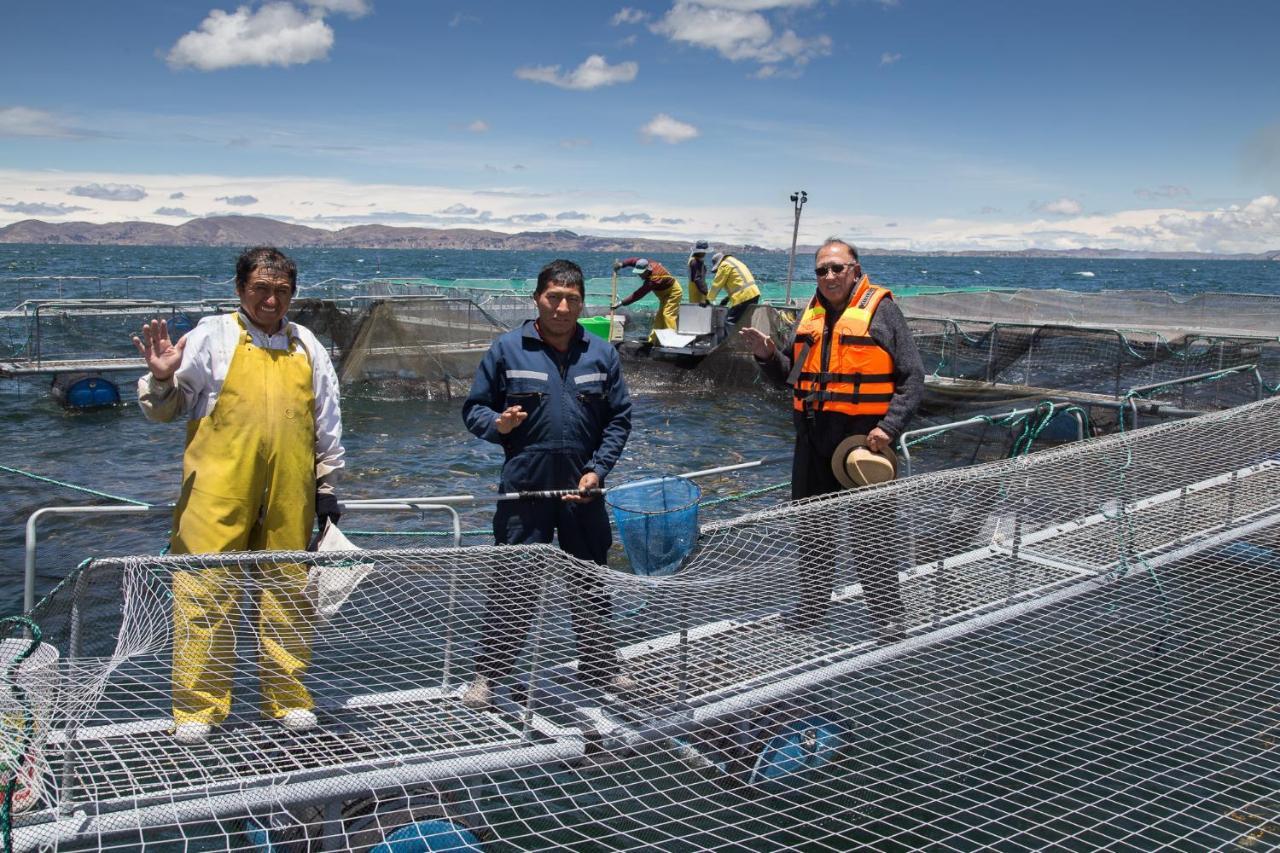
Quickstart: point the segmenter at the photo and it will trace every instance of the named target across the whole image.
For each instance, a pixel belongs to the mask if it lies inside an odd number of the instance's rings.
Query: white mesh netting
[[[61,678],[53,702],[27,709],[36,719],[32,754],[43,779],[40,799],[13,818],[16,848],[239,850],[371,849],[389,839],[438,850],[1002,850],[1274,847],[1277,843],[1280,704],[1280,400],[1269,401],[1002,462],[806,501],[703,527],[694,551],[676,575],[645,579],[576,561],[551,546],[111,559],[88,562],[35,609]],[[236,591],[227,617],[235,627],[233,712],[205,743],[181,745],[170,734],[174,580],[185,573],[222,578]],[[310,651],[305,680],[317,704],[318,728],[292,733],[257,712],[258,662],[283,646]],[[369,568],[333,617],[317,617],[304,592],[310,567]],[[461,702],[487,629],[515,660],[484,709]],[[615,645],[633,685],[580,678],[578,659],[597,665]]]

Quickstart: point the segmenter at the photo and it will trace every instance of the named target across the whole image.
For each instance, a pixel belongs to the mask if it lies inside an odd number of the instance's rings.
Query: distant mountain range
[[[226,246],[238,247],[265,244],[291,248],[308,247],[377,249],[422,249],[572,251],[619,253],[681,253],[689,250],[692,241],[580,235],[568,230],[510,233],[468,228],[436,228],[371,225],[354,226],[333,231],[291,224],[264,217],[235,215],[194,219],[176,227],[146,221],[97,224],[84,222],[50,223],[39,220],[23,220],[0,229],[0,243],[23,243],[73,245]],[[753,253],[774,251],[756,246],[725,246],[730,250]]]
[[[627,253],[683,253],[689,250],[692,241],[582,235],[566,230],[521,232],[514,234],[471,228],[444,229],[374,225],[354,226],[332,231],[287,223],[264,217],[236,215],[193,219],[179,226],[139,221],[99,224],[85,222],[49,223],[32,218],[0,228],[0,243],[20,243],[73,245],[222,246],[276,245],[283,247],[315,247],[381,249],[436,249]],[[870,247],[861,250],[868,255],[936,257],[971,257],[1224,259],[1280,261],[1280,249],[1260,253],[1226,255],[1195,252],[1147,252],[1106,249],[991,251],[936,251],[880,250]],[[715,242],[716,247],[740,253],[781,253],[787,250]],[[817,246],[800,246],[798,251],[811,254]]]

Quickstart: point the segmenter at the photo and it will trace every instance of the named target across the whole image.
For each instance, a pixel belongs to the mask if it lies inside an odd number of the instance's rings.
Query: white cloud
[[[880,59],[880,65],[885,66],[893,64],[899,61],[902,57],[901,53],[882,52]]]
[[[1172,211],[1164,212],[1156,221],[1157,237],[1167,239],[1166,234],[1186,243],[1185,247],[1201,251],[1252,252],[1250,247],[1261,242],[1273,249],[1280,240],[1280,198],[1274,195],[1263,195],[1242,206],[1234,205],[1210,212]]]
[[[588,138],[583,138],[568,138],[560,140],[559,145],[561,148],[568,149],[587,147],[591,145],[591,140]]]
[[[1058,215],[1078,215],[1083,209],[1081,203],[1074,199],[1064,196],[1052,201],[1037,206],[1037,210],[1043,213]]]
[[[691,140],[699,136],[699,131],[695,126],[678,120],[664,113],[660,113],[640,129],[647,139],[658,139],[671,144],[675,144]]]
[[[233,206],[249,206],[258,203],[259,199],[253,195],[241,194],[242,195],[221,196],[214,199],[217,201],[221,201]]]
[[[351,18],[363,17],[372,11],[372,4],[366,0],[305,0],[307,6],[319,14],[336,13],[344,14]]]
[[[72,138],[83,136],[83,132],[71,128],[64,119],[49,112],[22,106],[0,107],[0,137],[32,137],[55,138]]]
[[[591,55],[577,68],[566,74],[561,74],[559,65],[522,67],[516,70],[515,76],[520,79],[544,83],[571,90],[588,90],[604,86],[630,82],[636,78],[638,71],[638,64],[631,61],[624,62],[610,66],[603,55]]]
[[[806,7],[814,5],[818,0],[696,0],[700,5],[740,11],[764,11],[773,9]]]
[[[90,184],[75,186],[66,191],[71,195],[102,200],[117,201],[136,201],[146,197],[147,193],[142,186],[135,185],[90,183]]]
[[[0,226],[35,216],[61,222],[69,218],[98,223],[132,220],[175,223],[175,219],[156,214],[155,199],[184,191],[183,205],[194,217],[226,213],[226,206],[215,198],[233,196],[251,185],[260,210],[283,221],[329,228],[374,222],[445,225],[464,224],[511,232],[529,228],[571,227],[581,233],[690,240],[703,238],[784,248],[790,243],[793,215],[790,205],[765,200],[755,204],[679,197],[662,186],[632,186],[612,192],[608,185],[540,191],[516,184],[497,184],[479,189],[428,184],[359,182],[325,177],[150,173],[68,172],[0,168]],[[1254,253],[1280,249],[1280,197],[1261,195],[1210,210],[1136,207],[1107,213],[1067,216],[1027,215],[1026,209],[990,208],[957,218],[906,217],[899,211],[867,209],[854,215],[838,208],[807,207],[801,223],[801,243],[817,243],[830,234],[847,234],[872,247],[918,250],[993,250],[1098,248],[1143,251],[1188,251]],[[137,201],[74,199],[87,210],[67,210],[68,190],[86,185],[147,187],[148,197]],[[552,219],[533,226],[512,221],[514,217],[547,213]],[[51,212],[22,213],[37,204],[51,204]]]
[[[460,203],[456,203],[438,211],[438,213],[450,216],[474,216],[480,212],[477,208],[471,207]]]
[[[464,24],[471,23],[481,23],[481,19],[477,17],[459,11],[454,13],[448,24],[449,28],[455,28]]]
[[[484,133],[490,130],[490,125],[485,121],[481,119],[477,119],[466,125],[466,130],[475,133]]]
[[[716,50],[727,59],[734,61],[748,60],[768,64],[790,61],[802,66],[814,56],[830,53],[832,41],[829,36],[821,35],[807,40],[788,29],[778,34],[760,10],[786,5],[810,5],[806,3],[796,3],[732,2],[728,0],[712,3],[690,0],[678,0],[663,18],[651,27],[653,31],[674,41]]]
[[[62,203],[52,204],[46,203],[18,202],[14,203],[0,204],[0,210],[31,216],[60,216],[91,209],[83,206],[67,205]]]
[[[334,42],[334,31],[323,19],[324,6],[320,6],[315,13],[308,13],[287,2],[270,2],[256,9],[241,5],[232,14],[219,9],[212,10],[198,28],[183,35],[170,50],[166,58],[171,67],[210,71],[242,66],[286,66],[307,63],[325,58]]]
[[[652,222],[653,218],[650,214],[642,212],[630,213],[621,212],[615,215],[600,217],[599,221],[605,223],[617,223],[621,224],[640,223],[648,223]]]
[[[615,26],[626,24],[637,24],[649,18],[647,12],[629,7],[623,7],[611,18],[611,23]]]
[[[763,65],[747,76],[753,79],[797,79],[802,76],[802,72],[800,68],[796,67],[787,68],[776,65],[767,64]]]

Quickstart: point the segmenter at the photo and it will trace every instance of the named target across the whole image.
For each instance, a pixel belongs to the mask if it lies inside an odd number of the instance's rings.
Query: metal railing
[[[1261,400],[1264,395],[1264,384],[1258,364],[1251,363],[1232,366],[1176,379],[1130,387],[1123,399],[1131,407],[1134,428],[1138,427],[1138,398],[1145,393],[1179,386],[1181,393],[1180,408],[1186,410],[1186,385],[1203,381],[1211,381],[1229,375],[1243,373],[1252,374],[1255,390],[1255,400]]]
[[[35,595],[38,541],[38,524],[43,519],[54,516],[94,516],[172,512],[175,504],[131,505],[53,506],[41,508],[31,514],[26,522],[23,613],[29,613],[35,605]],[[340,504],[343,512],[367,512],[440,511],[447,512],[451,517],[454,547],[460,547],[462,536],[460,517],[455,509],[449,505],[423,502],[411,499],[392,499],[383,501],[369,500],[346,501]]]
[[[906,431],[899,436],[898,445],[902,458],[905,478],[912,476],[912,460],[910,452],[910,438],[930,436],[947,432],[964,427],[982,424],[989,424],[1002,419],[1008,419],[1035,413],[1040,407],[1014,409],[998,416],[976,416],[963,420]],[[1052,415],[1069,414],[1077,421],[1077,440],[1084,440],[1086,431],[1084,416],[1079,408],[1072,406]]]

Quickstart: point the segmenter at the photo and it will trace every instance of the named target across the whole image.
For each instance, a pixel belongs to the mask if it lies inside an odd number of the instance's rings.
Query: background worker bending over
[[[635,274],[640,276],[643,282],[642,286],[629,296],[612,306],[613,310],[632,304],[652,291],[659,299],[659,307],[653,318],[648,342],[655,345],[658,341],[656,332],[663,329],[676,330],[678,326],[679,308],[683,295],[683,290],[677,279],[660,263],[642,258],[629,258],[615,262],[613,268],[615,272],[626,267],[632,267]]]

